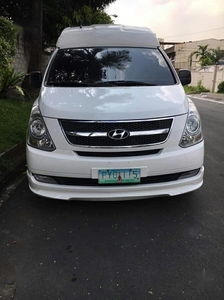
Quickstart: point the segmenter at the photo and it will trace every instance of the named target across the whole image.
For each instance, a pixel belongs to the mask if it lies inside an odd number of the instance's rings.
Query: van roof
[[[148,28],[135,27],[120,25],[113,25],[95,25],[79,27],[73,27],[65,28],[62,32],[58,39],[57,44],[57,48],[69,48],[92,47],[139,47],[156,48],[160,45],[154,33]]]

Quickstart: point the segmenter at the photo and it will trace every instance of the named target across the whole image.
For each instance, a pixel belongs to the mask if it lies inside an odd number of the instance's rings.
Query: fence
[[[191,85],[194,86],[196,86],[197,85],[200,80],[202,84],[202,85],[208,89],[212,92],[217,92],[219,83],[222,81],[224,81],[224,65],[217,65],[215,66],[208,66],[196,68],[191,69],[192,77]]]

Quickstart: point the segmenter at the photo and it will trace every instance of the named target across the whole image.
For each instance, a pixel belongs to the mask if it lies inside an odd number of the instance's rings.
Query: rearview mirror
[[[190,84],[191,82],[191,73],[190,71],[185,69],[180,69],[182,70],[179,70],[178,74],[181,82],[183,86],[186,85]]]
[[[29,82],[31,86],[35,88],[39,88],[41,87],[42,79],[42,75],[40,71],[32,71],[34,72],[30,72],[29,77]]]

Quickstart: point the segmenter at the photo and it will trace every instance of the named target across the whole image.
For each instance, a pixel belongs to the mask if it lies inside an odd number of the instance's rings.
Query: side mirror
[[[39,88],[41,87],[42,79],[42,75],[40,71],[32,71],[34,72],[30,72],[29,76],[29,80],[30,86],[34,87],[35,88]]]
[[[180,69],[182,70],[179,70],[178,74],[181,82],[183,86],[186,85],[190,84],[191,82],[191,73],[190,71],[185,69]]]

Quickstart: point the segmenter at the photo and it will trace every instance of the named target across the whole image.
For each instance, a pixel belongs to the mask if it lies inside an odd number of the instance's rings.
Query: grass
[[[196,94],[204,92],[210,92],[210,90],[204,87],[201,83],[201,81],[199,81],[197,85],[198,86],[190,86],[188,85],[184,86],[185,93],[188,94]]]
[[[6,99],[0,99],[0,153],[2,153],[9,149],[20,142],[25,140],[26,136],[26,131],[28,124],[29,117],[33,101],[14,101]]]

